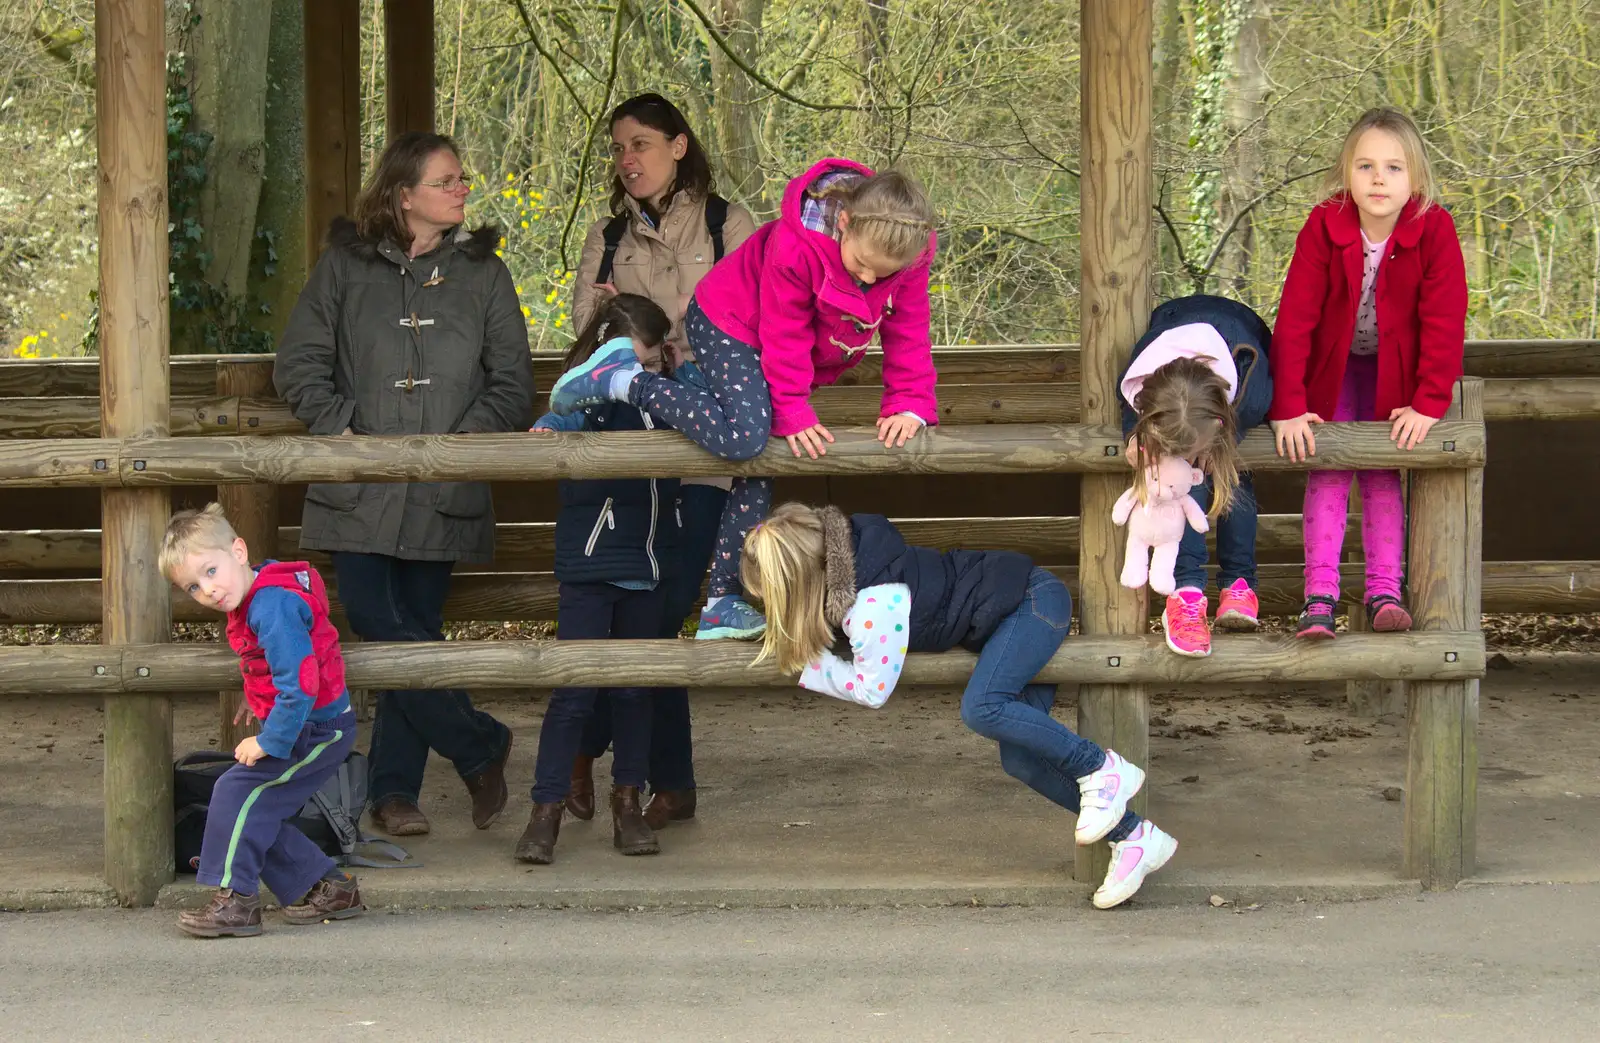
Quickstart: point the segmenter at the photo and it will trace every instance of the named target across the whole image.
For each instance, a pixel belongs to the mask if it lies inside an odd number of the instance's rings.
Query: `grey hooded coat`
[[[299,297],[278,348],[273,382],[296,416],[314,435],[403,435],[524,431],[533,421],[534,382],[526,329],[512,277],[495,252],[499,232],[492,228],[447,233],[439,247],[412,260],[393,243],[363,241],[352,222],[341,217],[330,228],[327,247]],[[302,520],[301,548],[383,554],[406,559],[481,562],[493,560],[494,518],[488,483],[422,483],[310,484]]]

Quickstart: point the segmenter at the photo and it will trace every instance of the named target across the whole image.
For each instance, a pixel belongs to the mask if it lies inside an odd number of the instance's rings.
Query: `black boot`
[[[553,850],[558,838],[565,802],[535,803],[528,824],[515,849],[514,856],[517,860],[540,865],[550,864],[553,859]]]

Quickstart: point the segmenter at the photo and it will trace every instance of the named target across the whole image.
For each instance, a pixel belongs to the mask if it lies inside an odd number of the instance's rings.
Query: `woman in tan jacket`
[[[709,160],[682,113],[664,97],[648,92],[621,103],[610,116],[614,173],[610,201],[611,215],[595,222],[586,237],[575,282],[574,328],[585,328],[602,301],[617,292],[648,296],[674,320],[668,342],[687,357],[682,318],[696,285],[721,257],[732,252],[755,231],[755,221],[744,207],[715,196]],[[697,607],[730,483],[727,478],[695,478],[682,481],[677,506],[681,529],[679,557],[662,573],[667,592],[661,637],[677,637],[686,616]],[[696,797],[687,688],[656,689],[649,769],[651,797],[644,814],[652,830],[695,815]],[[577,818],[590,819],[595,811],[592,763],[609,746],[611,715],[597,703],[575,763],[567,807]]]

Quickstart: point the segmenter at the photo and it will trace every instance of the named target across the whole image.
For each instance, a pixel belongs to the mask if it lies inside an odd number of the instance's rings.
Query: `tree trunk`
[[[761,191],[756,85],[721,48],[713,43],[710,49],[717,129],[722,148],[720,163],[730,195],[742,199],[750,199]],[[758,55],[758,37],[764,17],[765,0],[717,0],[711,10],[715,30],[746,65],[756,68]]]
[[[190,35],[190,71],[196,128],[214,136],[206,160],[207,174],[200,200],[200,220],[210,261],[205,270],[206,280],[229,296],[243,296],[247,289],[259,198],[266,165],[267,62],[273,4],[197,0],[195,7],[200,16]]]
[[[1250,273],[1255,250],[1255,225],[1253,213],[1246,213],[1233,222],[1260,190],[1263,161],[1261,144],[1265,134],[1265,120],[1270,87],[1265,60],[1271,16],[1269,0],[1245,0],[1238,35],[1234,42],[1230,63],[1227,111],[1227,130],[1230,153],[1220,207],[1223,228],[1234,226],[1221,258],[1220,284],[1231,285],[1235,296],[1249,304]]]
[[[257,319],[258,326],[271,332],[276,342],[307,276],[306,225],[304,47],[303,0],[272,0],[270,39],[268,45],[270,70],[265,117],[266,165],[256,222],[268,234],[271,256],[258,257],[263,263],[251,270],[251,294],[260,299],[269,311]]]
[[[888,30],[889,0],[862,0],[860,15],[860,37],[857,63],[862,80],[857,102],[860,106],[858,138],[866,145],[868,154],[887,153],[893,144],[885,134],[886,122],[879,118],[882,71],[879,67],[888,53]]]

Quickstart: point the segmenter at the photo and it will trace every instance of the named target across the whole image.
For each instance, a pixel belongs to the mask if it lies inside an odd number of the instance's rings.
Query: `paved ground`
[[[565,823],[554,866],[529,868],[509,857],[526,819],[542,698],[501,696],[483,701],[516,728],[511,806],[501,823],[485,833],[470,828],[465,791],[443,761],[430,766],[424,802],[436,833],[410,844],[426,869],[367,873],[372,899],[388,907],[559,904],[610,907],[677,904],[745,906],[964,902],[1079,903],[1083,893],[1070,882],[1072,820],[1003,774],[992,746],[960,725],[953,693],[918,691],[898,694],[883,711],[871,711],[794,690],[772,693],[706,692],[695,697],[700,819],[664,830],[660,857],[626,860],[611,849],[609,818]],[[1403,805],[1382,792],[1405,784],[1405,743],[1401,719],[1361,720],[1344,713],[1341,687],[1258,688],[1158,693],[1152,718],[1151,814],[1183,844],[1176,859],[1152,880],[1146,901],[1195,902],[1218,890],[1244,900],[1384,894],[1398,889]],[[1591,665],[1546,656],[1491,672],[1484,683],[1481,713],[1479,879],[1496,882],[1600,882],[1600,677]],[[0,700],[0,907],[83,903],[103,896],[100,709],[92,700]],[[215,700],[178,703],[174,731],[179,752],[215,742]],[[1070,701],[1057,712],[1067,722],[1076,718]]]
[[[169,911],[0,914],[0,1040],[288,1040],[804,1040],[866,1040],[1425,1041],[1590,1040],[1600,1015],[1600,886],[1475,887],[1448,894],[1343,904],[1272,904],[1251,913],[1209,908],[852,910],[601,913],[534,911],[383,914],[335,925],[296,929],[271,924],[263,938],[202,943],[178,934]]]

